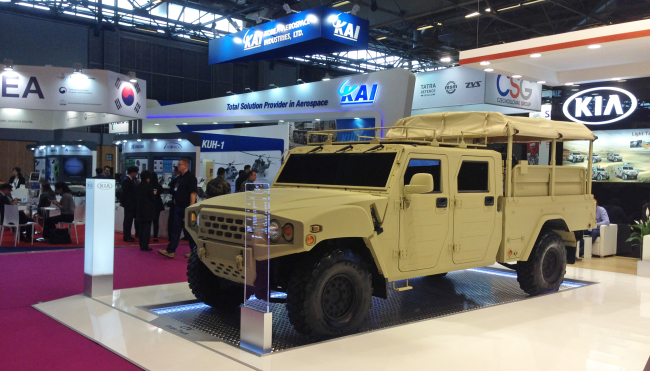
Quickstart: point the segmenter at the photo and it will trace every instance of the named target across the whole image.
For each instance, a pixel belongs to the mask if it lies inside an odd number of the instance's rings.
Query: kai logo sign
[[[619,121],[631,115],[637,107],[638,102],[635,96],[631,93],[623,89],[615,87],[598,87],[584,90],[573,95],[567,99],[563,106],[563,112],[566,117],[575,122],[591,125],[598,125],[607,124]]]
[[[372,86],[364,85],[349,86],[347,85],[350,80],[346,80],[340,87],[338,92],[341,97],[340,105],[363,104],[373,104],[377,95],[378,88],[378,84],[373,84]]]
[[[261,47],[264,34],[262,31],[256,31],[252,33],[248,33],[251,31],[248,32],[247,31],[243,38],[244,46],[244,50],[248,50],[253,49],[260,47]]]
[[[358,41],[361,25],[354,25],[353,23],[340,20],[337,15],[331,17],[331,22],[334,28],[334,36],[354,41]]]

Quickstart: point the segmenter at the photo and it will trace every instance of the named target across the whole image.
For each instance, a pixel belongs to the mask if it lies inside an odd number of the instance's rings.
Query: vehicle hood
[[[290,217],[297,212],[309,210],[317,211],[331,209],[340,206],[351,205],[366,206],[374,203],[379,214],[383,216],[387,203],[387,195],[375,195],[361,192],[326,189],[298,188],[272,188],[270,196],[271,210],[271,214]],[[202,201],[201,205],[232,209],[243,209],[246,201],[246,194],[242,192],[220,196]]]

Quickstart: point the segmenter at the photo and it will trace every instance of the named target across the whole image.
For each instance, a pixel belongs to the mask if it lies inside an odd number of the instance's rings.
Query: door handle
[[[485,197],[485,206],[494,206],[494,197],[492,196],[489,196]]]
[[[437,198],[436,203],[436,207],[439,208],[447,208],[448,204],[448,199],[445,197],[440,197],[442,198]]]

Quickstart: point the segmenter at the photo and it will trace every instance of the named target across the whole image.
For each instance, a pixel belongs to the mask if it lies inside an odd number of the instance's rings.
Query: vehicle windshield
[[[277,179],[276,183],[345,186],[370,187],[385,187],[389,178],[396,154],[397,153],[339,153],[317,154],[294,154],[290,155]]]

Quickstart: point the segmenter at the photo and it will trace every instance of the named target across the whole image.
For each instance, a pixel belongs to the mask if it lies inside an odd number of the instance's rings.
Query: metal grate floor
[[[461,271],[451,272],[445,278],[424,277],[408,280],[413,290],[401,292],[392,291],[389,300],[373,298],[372,305],[364,323],[360,329],[360,333],[463,312],[531,298],[520,289],[514,272],[504,270],[487,268],[476,268]],[[199,302],[178,304],[171,303],[167,306],[142,307],[161,316],[165,316],[192,327],[234,346],[239,346],[239,311],[226,312],[217,310]],[[301,335],[295,331],[289,321],[284,304],[270,304],[273,315],[273,329],[272,342],[273,352],[277,352],[318,342],[319,341]],[[566,280],[558,291],[563,291],[580,287],[594,283],[581,281]],[[403,286],[402,281],[397,286]]]

